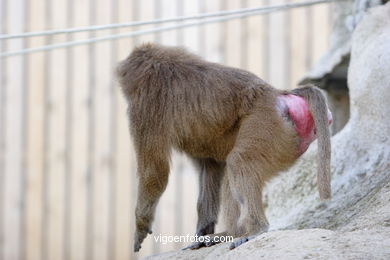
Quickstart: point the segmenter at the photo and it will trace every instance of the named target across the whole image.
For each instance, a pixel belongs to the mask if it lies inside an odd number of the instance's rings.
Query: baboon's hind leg
[[[240,206],[237,200],[233,197],[231,188],[230,187],[229,183],[229,179],[226,175],[223,180],[222,189],[222,209],[223,219],[225,227],[230,229],[228,230],[232,233],[228,234],[234,236],[237,231],[237,226],[238,220],[240,216]]]
[[[269,224],[264,213],[262,198],[262,192],[267,176],[272,176],[274,172],[273,165],[269,160],[264,151],[267,147],[263,145],[263,139],[256,139],[252,130],[255,129],[258,121],[255,115],[247,118],[242,124],[236,142],[235,147],[228,156],[226,163],[226,177],[228,180],[233,200],[237,202],[240,208],[240,216],[236,226],[228,226],[228,233],[238,238],[232,243],[230,249],[234,248],[262,233],[268,231]],[[263,134],[269,141],[276,137],[272,136],[272,131],[264,131]],[[268,133],[269,137],[265,135]]]

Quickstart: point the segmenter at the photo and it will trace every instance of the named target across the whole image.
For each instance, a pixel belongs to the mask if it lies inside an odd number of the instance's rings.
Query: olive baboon
[[[117,75],[124,94],[128,102],[128,111],[130,122],[130,131],[134,141],[138,165],[139,188],[136,210],[136,228],[134,250],[139,251],[143,239],[150,233],[156,205],[167,184],[169,172],[169,159],[172,148],[182,151],[192,158],[201,169],[200,178],[200,192],[197,208],[198,212],[197,235],[213,235],[221,201],[228,230],[223,233],[237,237],[230,248],[234,248],[268,229],[268,222],[264,214],[262,203],[262,188],[269,179],[292,165],[318,135],[318,186],[321,199],[326,199],[331,197],[330,178],[330,140],[329,125],[332,119],[324,97],[317,87],[307,86],[289,91],[277,90],[250,72],[205,61],[181,48],[173,47],[165,47],[153,44],[144,44],[134,50],[117,68]],[[213,245],[213,239],[207,243],[195,243],[190,248]]]

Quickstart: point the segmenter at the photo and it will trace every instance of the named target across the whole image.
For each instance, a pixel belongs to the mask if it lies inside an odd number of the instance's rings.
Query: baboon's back
[[[270,86],[253,74],[242,70],[236,69],[205,61],[181,48],[173,47],[165,47],[153,44],[144,44],[134,50],[127,59],[120,63],[117,72],[122,89],[129,102],[130,117],[133,123],[139,125],[139,131],[150,131],[151,127],[160,133],[174,132],[181,137],[189,136],[193,137],[197,135],[200,137],[209,134],[202,131],[223,133],[227,127],[234,125],[241,116],[249,111],[255,100],[262,92],[268,90]]]

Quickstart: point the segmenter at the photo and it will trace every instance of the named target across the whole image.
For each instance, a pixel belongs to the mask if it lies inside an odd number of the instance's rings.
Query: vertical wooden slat
[[[65,192],[66,158],[66,142],[65,138],[66,134],[66,91],[68,87],[66,84],[66,49],[59,49],[52,51],[50,58],[50,63],[53,67],[50,71],[48,85],[49,92],[48,97],[48,117],[50,134],[45,137],[49,140],[48,173],[47,177],[48,187],[48,232],[47,255],[48,259],[62,260],[64,256],[64,242]],[[51,5],[50,11],[52,16],[52,21],[51,26],[54,28],[61,28],[66,26],[66,2],[57,2]],[[59,35],[53,38],[53,40],[61,42],[66,39],[66,35]]]
[[[22,155],[21,184],[21,215],[20,224],[21,228],[20,237],[21,241],[20,258],[22,260],[26,259],[26,237],[27,227],[26,223],[27,211],[26,203],[27,193],[27,183],[29,171],[28,148],[29,140],[29,136],[28,129],[30,128],[29,121],[29,105],[30,87],[28,79],[29,73],[29,59],[30,55],[24,55],[22,61],[23,65],[22,80],[22,123],[21,128],[22,134],[21,138],[22,146],[21,148],[22,152],[21,157]],[[23,3],[22,15],[24,18],[23,31],[30,31],[30,14],[29,16],[30,3],[28,0],[24,0]],[[22,48],[27,48],[29,43],[29,39],[23,39]]]
[[[285,75],[285,79],[284,88],[289,89],[293,88],[291,80],[291,28],[291,12],[286,10],[285,14],[284,27],[285,27],[284,32],[284,36],[282,42],[284,44],[285,52],[284,61],[285,69],[284,67]],[[292,1],[288,0],[285,0],[286,5],[287,4]]]
[[[94,77],[94,91],[90,93],[94,97],[93,106],[93,111],[94,123],[92,126],[94,129],[94,155],[92,171],[93,179],[92,183],[93,189],[93,213],[94,217],[93,236],[93,259],[99,260],[108,259],[109,253],[109,234],[108,230],[109,226],[109,219],[110,179],[110,128],[110,101],[111,81],[110,42],[102,42],[95,45],[94,59],[95,63],[91,76]],[[96,18],[93,24],[104,24],[109,23],[110,15],[111,1],[107,0],[103,0],[90,7],[95,9]],[[107,32],[98,31],[96,34],[97,37],[107,34]]]
[[[222,22],[221,24],[220,22],[220,29],[219,27],[220,33],[220,40],[219,38],[220,43],[219,43],[221,55],[221,63],[226,64],[227,64],[227,51],[226,44],[228,32],[227,28],[227,24],[226,22]],[[227,9],[227,2],[224,0],[220,0],[220,10],[223,11]]]
[[[73,100],[71,111],[73,135],[71,137],[70,151],[72,166],[71,188],[70,201],[72,209],[70,213],[70,229],[69,233],[70,245],[70,258],[73,260],[80,260],[87,259],[87,231],[86,227],[90,221],[87,214],[88,192],[89,185],[88,178],[88,165],[89,161],[88,148],[89,134],[88,129],[89,123],[88,119],[89,113],[89,73],[88,45],[75,47],[72,51],[74,59],[68,61],[70,67],[71,67],[74,80],[74,85],[72,89],[72,97],[67,97]],[[74,7],[73,11],[74,15],[74,26],[84,26],[89,24],[89,5],[88,1],[74,1]],[[87,38],[90,33],[78,33],[71,36],[76,40]]]
[[[162,10],[161,8],[162,13],[162,17],[173,17],[176,15],[176,11],[175,6],[176,0],[163,0],[162,3]],[[176,44],[176,33],[178,33],[174,30],[170,31],[163,32],[161,38],[162,44],[166,45],[173,46]]]
[[[29,114],[28,121],[28,173],[26,183],[26,196],[25,200],[26,208],[26,217],[25,222],[26,232],[25,239],[26,243],[25,248],[26,254],[25,258],[31,260],[40,259],[44,259],[42,254],[43,230],[43,215],[44,215],[43,208],[44,203],[43,198],[43,187],[44,153],[43,145],[44,141],[44,124],[42,123],[44,119],[45,101],[45,72],[44,63],[45,53],[36,53],[30,55],[28,62],[29,66],[28,84],[29,88],[28,107]],[[40,0],[31,5],[29,9],[30,23],[30,30],[41,30],[45,28],[44,1]],[[44,45],[45,41],[43,37],[36,37],[29,40],[30,44],[34,46]]]
[[[6,74],[7,72],[5,59],[0,59],[0,120],[0,260],[4,260],[4,256],[5,224],[4,220],[5,210],[5,178],[6,156],[6,119],[6,108],[7,78]],[[1,16],[0,21],[1,25],[0,27],[1,33],[7,33],[7,23],[8,15],[7,8],[8,0],[1,0],[0,11]],[[0,41],[0,49],[3,53],[6,49],[7,45],[5,41]]]
[[[162,1],[160,0],[154,0],[154,12],[153,19],[159,19],[163,18],[161,16]],[[161,40],[161,34],[160,32],[156,32],[154,35],[154,42],[159,43]],[[156,25],[157,28],[160,25]]]
[[[199,45],[198,38],[198,34],[200,26],[196,26],[192,27],[189,27],[182,30],[183,35],[182,38],[182,43],[180,43],[191,51],[197,53],[198,51],[198,43]],[[183,15],[187,16],[188,15],[192,15],[200,13],[200,0],[196,1],[186,0],[184,0],[183,5]]]
[[[134,206],[136,194],[134,189],[136,180],[135,175],[135,167],[132,146],[129,136],[128,120],[126,111],[127,106],[118,86],[115,93],[116,109],[118,114],[118,118],[115,135],[117,144],[115,153],[117,158],[116,171],[117,176],[116,181],[115,200],[117,201],[116,214],[116,225],[115,230],[116,238],[115,251],[116,259],[136,259],[133,249],[133,235],[135,222],[134,217]],[[119,5],[119,21],[124,21],[133,20],[132,16],[132,1],[120,0]],[[120,60],[124,59],[129,53],[132,47],[132,40],[126,39],[118,40],[118,56]]]
[[[88,100],[89,109],[88,112],[88,147],[87,154],[88,158],[87,181],[88,188],[87,189],[87,208],[86,231],[87,236],[86,247],[86,259],[94,259],[95,237],[95,231],[94,229],[96,220],[95,219],[94,210],[95,201],[94,194],[95,164],[94,165],[95,149],[95,105],[95,87],[96,81],[95,77],[96,69],[96,45],[91,43],[88,47]],[[89,24],[92,25],[96,24],[96,14],[95,1],[89,0]],[[88,37],[96,37],[96,33],[92,31],[93,32],[89,32]]]
[[[132,5],[131,11],[132,11],[131,15],[131,19],[134,21],[138,21],[140,16],[140,11],[139,4],[140,6],[140,1],[136,0],[133,0],[131,1]],[[132,38],[133,45],[136,46],[139,42],[139,37],[136,37]],[[137,28],[138,27],[133,27],[133,30],[136,30]]]
[[[248,18],[247,28],[248,32],[247,37],[247,56],[248,54],[247,63],[247,69],[259,76],[260,78],[264,78],[264,67],[263,57],[264,59],[263,52],[264,46],[267,41],[267,39],[263,37],[264,31],[264,23],[267,16],[258,15],[260,16],[256,16]],[[248,3],[250,7],[258,7],[263,4],[257,0],[250,0]]]
[[[151,0],[147,0],[149,1],[138,1],[136,5],[133,7],[138,10],[135,19],[144,21],[151,20],[154,18],[155,10],[154,12],[154,7],[155,1]],[[139,36],[134,38],[135,42],[140,44],[142,43],[153,42],[155,38],[154,34],[144,34],[146,35]],[[135,28],[136,30],[150,28],[153,26],[142,26],[141,27],[137,27]],[[160,26],[162,25],[157,25]]]
[[[73,172],[73,163],[71,154],[72,150],[73,128],[73,115],[72,117],[73,99],[74,77],[72,68],[74,59],[73,53],[73,48],[68,48],[66,51],[66,73],[65,84],[66,88],[65,93],[66,104],[65,115],[65,144],[66,148],[65,155],[65,175],[64,190],[65,194],[64,197],[65,201],[64,218],[64,230],[63,239],[64,243],[63,250],[63,256],[64,260],[71,260],[71,218],[73,209],[71,200]],[[74,0],[68,0],[66,8],[67,12],[66,21],[66,26],[69,28],[74,27]],[[74,38],[72,34],[68,34],[66,37],[66,41],[72,41]]]
[[[4,209],[3,217],[4,231],[3,255],[4,259],[20,259],[22,247],[21,239],[22,207],[23,209],[22,200],[22,174],[23,168],[22,164],[23,160],[22,156],[23,152],[22,128],[23,124],[23,74],[23,56],[9,58],[6,65],[9,78],[7,79],[6,93],[7,107],[5,113],[5,142],[6,154],[5,159],[6,161],[4,175]],[[7,12],[7,20],[8,31],[15,32],[19,32],[23,31],[25,23],[24,22],[25,17],[19,14],[24,4],[23,0],[8,1]],[[17,39],[9,42],[9,46],[16,49],[23,48],[23,40]]]
[[[116,95],[117,87],[115,83],[115,78],[110,80],[109,87],[109,97],[110,101],[109,110],[110,114],[109,119],[110,132],[109,133],[110,173],[109,208],[109,229],[108,240],[109,238],[108,247],[108,259],[116,260],[116,254],[115,245],[117,242],[116,237],[117,215],[116,217],[117,209],[116,193],[117,187],[117,162],[118,158],[116,153],[117,147],[116,137],[118,116]],[[110,41],[110,78],[114,77],[115,68],[118,57],[118,40]],[[118,23],[119,12],[118,8],[119,0],[113,0],[111,2],[110,23]],[[118,33],[118,30],[111,30],[112,35]]]
[[[228,36],[225,44],[228,51],[227,52],[226,59],[227,65],[236,67],[240,67],[240,60],[241,62],[240,54],[241,38],[236,36],[241,34],[240,21],[240,19],[234,19],[236,20],[227,21],[226,24],[227,24]],[[229,10],[239,9],[240,7],[240,1],[232,0],[227,0],[227,6]]]
[[[276,12],[271,14],[270,15],[270,24],[269,31],[270,29],[269,39],[271,42],[269,50],[270,59],[269,68],[270,75],[269,76],[268,82],[277,88],[287,88],[284,75],[286,74],[285,60],[285,54],[286,56],[284,45],[283,39],[285,31],[285,20],[286,12]],[[272,4],[283,4],[284,0],[279,0],[277,1],[272,1]]]
[[[200,25],[199,27],[198,34],[198,51],[200,55],[204,56],[205,54],[206,47],[205,32],[205,27],[204,25]],[[199,13],[205,13],[206,11],[206,4],[205,0],[199,0],[199,10],[198,8]]]
[[[262,56],[263,54],[262,63],[263,71],[262,76],[264,80],[268,81],[270,78],[270,71],[269,67],[270,63],[270,37],[269,39],[270,33],[270,16],[269,14],[265,14],[263,20],[263,43],[264,41],[263,45]],[[263,4],[264,6],[268,6],[270,4],[270,0],[263,0]]]
[[[218,31],[220,27],[221,26],[217,23],[213,23],[204,26],[205,28],[205,54],[204,52],[205,58],[206,56],[209,61],[217,62],[221,62],[222,58],[222,54],[219,48],[219,38]],[[205,1],[207,12],[216,12],[220,8],[219,3],[218,1]]]
[[[249,36],[248,25],[248,18],[243,18],[241,19],[240,20],[240,36],[241,40],[240,49],[240,68],[245,69],[247,69],[248,65],[248,40]],[[240,0],[240,8],[244,8],[248,7],[248,0]]]
[[[303,8],[297,8],[299,9],[294,9],[289,12],[291,17],[291,29],[290,27],[291,35],[290,34],[291,46],[290,60],[291,64],[291,82],[294,87],[303,76],[306,71],[307,54],[306,50],[309,43],[306,39],[305,35],[307,35],[307,28],[308,30],[306,19],[306,10]],[[299,0],[294,0],[294,2],[299,2]]]
[[[42,244],[41,242],[42,250],[42,260],[50,260],[48,250],[49,252],[49,229],[50,221],[48,216],[49,212],[49,183],[48,179],[49,173],[49,157],[50,153],[49,148],[50,144],[49,135],[51,134],[50,129],[50,123],[49,112],[50,104],[49,100],[50,94],[50,88],[51,60],[51,51],[46,51],[44,58],[44,102],[43,131],[43,147],[44,153],[43,168],[42,195],[43,205],[42,222],[41,226],[42,230]],[[45,0],[45,9],[44,13],[45,19],[45,29],[51,28],[52,19],[51,10],[51,0]],[[52,44],[52,38],[53,37],[49,36],[45,38],[45,45]]]

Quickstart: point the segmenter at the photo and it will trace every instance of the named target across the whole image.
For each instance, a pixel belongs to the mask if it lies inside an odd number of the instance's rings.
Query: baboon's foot
[[[231,250],[238,247],[239,246],[249,241],[250,240],[254,239],[256,236],[257,235],[253,235],[249,236],[245,236],[234,239],[234,241],[230,244],[229,249]]]
[[[197,237],[197,241],[193,243],[182,250],[192,249],[190,250],[193,250],[198,249],[202,247],[210,247],[217,244],[221,243],[221,241],[220,237],[225,235],[223,234],[211,234],[213,235],[208,235]]]

